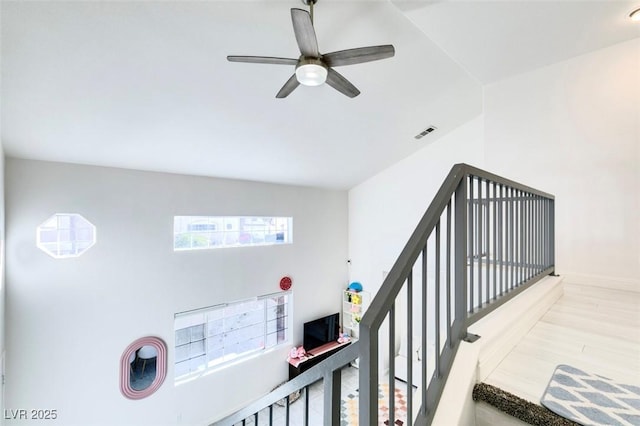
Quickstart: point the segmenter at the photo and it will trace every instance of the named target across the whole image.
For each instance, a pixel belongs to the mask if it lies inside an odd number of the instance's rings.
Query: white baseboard
[[[564,283],[576,284],[600,287],[624,291],[640,292],[640,279],[610,277],[570,272],[565,272],[560,274],[564,277]]]

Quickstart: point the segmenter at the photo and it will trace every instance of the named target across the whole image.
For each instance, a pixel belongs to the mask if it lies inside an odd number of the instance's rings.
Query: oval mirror
[[[128,398],[133,399],[140,399],[148,396],[155,392],[162,384],[166,376],[167,362],[167,354],[166,345],[163,340],[157,337],[147,336],[136,340],[127,347],[123,353],[120,362],[120,388],[123,395]]]

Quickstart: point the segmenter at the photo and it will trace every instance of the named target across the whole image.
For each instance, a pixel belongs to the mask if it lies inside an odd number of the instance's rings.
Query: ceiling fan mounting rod
[[[314,4],[318,1],[316,0],[302,0],[303,4],[308,5],[310,9],[310,18],[313,25],[314,12],[314,8],[313,10]]]

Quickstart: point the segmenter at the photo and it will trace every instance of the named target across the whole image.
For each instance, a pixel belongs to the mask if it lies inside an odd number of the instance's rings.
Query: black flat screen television
[[[336,313],[331,315],[305,323],[304,325],[303,348],[307,351],[314,349],[330,342],[336,341],[339,337],[340,326],[339,313]]]

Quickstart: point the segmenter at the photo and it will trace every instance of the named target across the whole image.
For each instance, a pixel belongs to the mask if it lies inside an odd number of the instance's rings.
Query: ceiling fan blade
[[[231,56],[227,56],[227,60],[231,62],[259,63],[262,64],[274,64],[291,65],[295,65],[299,62],[297,59],[285,58],[274,57],[252,56],[233,56],[229,55]]]
[[[295,35],[301,54],[306,57],[318,58],[319,54],[316,34],[311,19],[310,14],[306,10],[293,8],[291,10],[292,21]]]
[[[360,91],[356,87],[340,74],[331,68],[328,68],[328,73],[326,83],[335,89],[347,96],[353,98],[359,95]]]
[[[284,85],[277,94],[275,98],[283,98],[287,97],[290,93],[298,87],[300,83],[298,81],[295,74],[293,74],[293,75]]]
[[[394,56],[395,52],[393,45],[383,45],[379,46],[374,46],[357,48],[345,50],[324,54],[322,59],[330,67],[356,64],[389,58]]]

